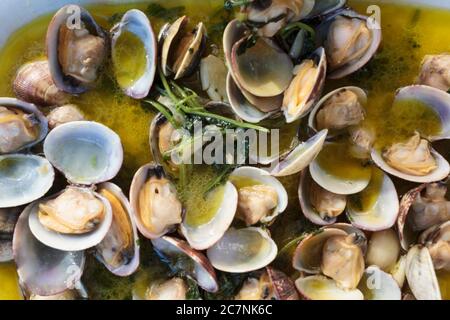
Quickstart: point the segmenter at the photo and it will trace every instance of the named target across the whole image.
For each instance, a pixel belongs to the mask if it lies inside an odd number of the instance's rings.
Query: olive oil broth
[[[413,83],[418,73],[421,60],[427,54],[435,54],[450,51],[448,32],[450,28],[450,12],[444,10],[380,3],[383,33],[383,47],[370,64],[355,74],[340,81],[327,81],[326,92],[345,85],[357,85],[368,91],[369,99],[366,107],[367,123],[387,133],[386,142],[394,141],[407,126],[398,125],[392,131],[386,130],[385,121],[391,112],[394,95],[396,89]],[[127,193],[134,172],[142,165],[151,161],[148,137],[150,122],[155,114],[149,107],[124,95],[118,87],[114,79],[114,72],[111,66],[106,66],[107,70],[103,74],[96,89],[74,98],[73,102],[81,108],[87,119],[103,123],[119,134],[123,143],[125,154],[124,166],[116,181]],[[88,259],[87,268],[83,280],[92,298],[129,299],[136,284],[141,292],[150,279],[166,276],[169,271],[154,255],[148,241],[141,239],[142,253],[142,266],[137,274],[128,278],[119,278],[112,275],[102,266],[92,258]],[[205,23],[210,37],[209,46],[221,47],[221,33],[225,17],[232,18],[229,14],[222,10],[223,0],[167,0],[131,4],[86,6],[100,24],[109,30],[121,14],[132,8],[140,9],[145,12],[149,3],[160,3],[167,8],[182,6],[186,8],[180,13],[190,17],[192,25],[200,20]],[[5,80],[0,82],[0,96],[13,96],[11,84],[17,70],[23,63],[44,57],[45,32],[52,15],[47,15],[31,22],[13,34],[0,52],[0,76]],[[272,235],[280,248],[314,227],[303,218],[300,211],[297,191],[299,175],[280,179],[287,189],[289,197],[289,207],[271,227]],[[0,264],[0,298],[15,299],[20,297],[17,287],[17,277],[12,264]],[[198,177],[184,196],[192,200],[204,192],[209,180]],[[290,145],[297,128],[282,127],[280,132],[282,149]],[[348,1],[358,12],[365,13],[367,6],[378,2],[377,1]],[[444,297],[450,298],[448,274],[439,273]],[[155,17],[149,17],[156,33],[166,20]],[[444,156],[449,157],[449,144],[439,144],[438,148]],[[396,182],[402,193],[410,188],[410,184]],[[291,269],[287,262],[276,266],[291,273]],[[437,129],[430,120],[429,133]],[[406,105],[404,113],[408,115],[409,111]],[[414,103],[410,103],[410,110],[414,109]]]

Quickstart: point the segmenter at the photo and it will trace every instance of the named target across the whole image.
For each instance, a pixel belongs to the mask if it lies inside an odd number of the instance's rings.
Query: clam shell
[[[366,234],[362,231],[351,224],[347,223],[335,223],[335,224],[328,226],[324,226],[323,229],[329,229],[327,228],[343,230],[344,231],[348,234],[356,234],[358,237],[360,241],[359,241],[358,245],[361,249],[364,255],[366,254],[367,250],[367,246],[368,244]]]
[[[315,183],[312,179],[309,170],[303,170],[301,174],[298,192],[300,204],[302,211],[303,215],[310,221],[315,224],[321,226],[330,225],[334,224],[337,220],[337,218],[331,218],[326,220],[321,217],[314,208],[311,203],[310,198],[310,184]]]
[[[43,296],[47,296],[59,294],[76,285],[80,280],[83,273],[85,262],[85,256],[83,251],[74,251],[70,252],[53,249],[44,245],[34,237],[29,228],[29,216],[36,204],[30,204],[21,214],[15,229],[13,241],[14,259],[17,266],[18,273],[22,286],[29,292]]]
[[[201,253],[191,248],[185,241],[174,238],[172,237],[164,236],[160,238],[152,240],[153,248],[160,254],[164,256],[176,255],[181,253],[187,256],[194,261],[195,265],[193,272],[190,276],[195,279],[199,286],[209,292],[217,292],[219,288],[219,284],[214,269],[206,257]]]
[[[302,117],[306,116],[311,110],[316,102],[320,97],[324,87],[325,83],[326,76],[327,70],[327,61],[324,48],[320,47],[312,54],[310,58],[314,63],[318,70],[313,81],[314,81],[314,85],[309,93],[297,108],[297,112],[293,115],[289,113],[288,106],[283,105],[282,109],[284,113],[287,123],[291,123]]]
[[[294,269],[311,274],[319,274],[321,269],[322,253],[323,247],[328,239],[335,236],[343,236],[348,235],[346,231],[329,227],[331,228],[321,229],[317,232],[309,235],[300,242],[295,251],[293,258],[293,265]]]
[[[408,250],[406,268],[406,277],[411,290],[417,300],[440,300],[442,299],[438,281],[436,275],[430,254],[427,248],[417,245]]]
[[[63,173],[69,182],[76,184],[87,185],[96,184],[110,180],[116,176],[122,166],[123,158],[123,150],[120,138],[115,132],[100,123],[85,121],[78,121],[64,124],[57,127],[51,131],[44,143],[44,152],[46,157],[53,165],[56,168]]]
[[[13,154],[0,156],[0,208],[9,208],[24,205],[42,197],[49,191],[53,184],[55,176],[53,168],[49,162],[44,158],[33,155]]]
[[[95,197],[102,202],[105,208],[105,213],[102,222],[91,232],[83,234],[62,234],[49,229],[42,225],[39,220],[39,204],[48,200],[54,199],[62,193],[59,193],[46,199],[39,200],[31,204],[26,208],[29,210],[28,217],[28,223],[30,231],[37,240],[48,247],[62,251],[80,251],[94,247],[103,240],[111,226],[112,222],[112,209],[108,200],[90,189],[70,186],[82,192],[92,192]]]
[[[370,176],[366,177],[362,177],[359,179],[344,179],[335,176],[325,171],[319,164],[317,160],[313,160],[310,165],[309,169],[312,179],[323,188],[331,192],[338,194],[345,195],[349,195],[358,193],[365,189],[369,185],[370,181]]]
[[[146,228],[145,224],[142,221],[141,217],[139,213],[139,195],[141,190],[143,186],[148,180],[151,176],[162,177],[166,177],[164,170],[161,166],[150,163],[141,167],[136,173],[133,178],[132,183],[130,189],[130,204],[134,218],[137,228],[142,235],[149,239],[154,239],[159,238],[163,236],[172,230],[174,226],[172,226],[160,234],[155,234]]]
[[[340,288],[335,281],[324,276],[320,275],[315,275],[302,278],[298,278],[295,282],[297,289],[304,298],[310,300],[364,300],[364,297],[361,291],[357,289],[349,290],[345,290]]]
[[[352,92],[356,94],[361,105],[367,105],[367,95],[365,91],[358,87],[350,86],[346,86],[348,87],[343,87],[332,91],[325,95],[314,107],[309,115],[308,120],[308,126],[316,132],[318,131],[316,125],[316,118],[317,114],[321,109],[326,102],[333,96],[339,92],[347,90]],[[330,132],[329,136],[330,138],[334,136],[334,134]]]
[[[328,130],[322,130],[305,142],[299,145],[293,149],[287,154],[272,164],[272,168],[269,170],[270,174],[276,177],[281,177],[293,175],[301,171],[307,167],[315,159],[322,149],[325,142],[327,136]],[[274,163],[276,165],[273,167]]]
[[[66,104],[70,98],[67,93],[57,88],[50,73],[48,60],[42,60],[44,61],[39,61],[28,63],[21,67],[18,71],[15,79],[13,83],[13,89],[17,98],[32,103],[43,106],[54,105],[58,105],[58,106]]]
[[[0,209],[0,263],[4,262],[8,262],[13,260],[13,253],[12,242],[14,230],[16,224],[19,216],[23,209],[24,208],[18,207],[16,208]]]
[[[146,64],[145,73],[129,87],[121,87],[125,94],[135,99],[143,99],[148,95],[153,84],[155,76],[157,63],[157,40],[150,22],[146,15],[141,11],[136,9],[132,9],[125,14],[119,24],[113,27],[111,31],[111,48],[113,52],[118,40],[124,31],[130,31],[141,39],[145,47],[146,55]]]
[[[345,5],[347,1],[345,0],[321,0],[317,1],[313,0],[309,0],[305,2],[308,8],[307,13],[304,18],[306,19],[310,19],[318,17],[325,16],[345,6]],[[312,2],[312,7],[311,9],[311,4],[308,4],[308,2]]]
[[[437,152],[433,149],[431,149],[431,153],[436,160],[437,164],[437,169],[427,175],[423,176],[416,176],[404,173],[392,167],[384,160],[380,150],[374,148],[371,152],[371,157],[374,163],[381,169],[387,173],[397,177],[403,180],[418,183],[427,183],[440,181],[446,178],[450,173],[450,166],[447,160]]]
[[[403,87],[397,91],[395,99],[396,101],[407,100],[416,100],[422,102],[430,107],[438,114],[442,124],[442,128],[441,132],[434,136],[427,137],[427,140],[432,141],[450,139],[450,95],[444,91],[431,87],[423,85],[411,85],[413,86]]]
[[[268,275],[274,290],[276,296],[278,300],[299,300],[299,296],[295,287],[294,283],[286,274],[271,267],[266,267],[265,269]]]
[[[0,106],[14,108],[18,109],[22,111],[27,114],[33,114],[36,118],[39,128],[39,134],[36,140],[27,144],[16,150],[13,152],[17,152],[31,147],[39,143],[44,140],[47,135],[49,130],[48,127],[48,122],[46,118],[38,108],[33,104],[29,103],[13,98],[5,98],[1,97],[0,100]]]
[[[380,25],[376,19],[370,18],[371,23],[372,25],[370,29],[372,32],[372,42],[363,57],[361,57],[357,62],[345,65],[335,70],[329,70],[328,78],[333,79],[341,79],[359,70],[369,62],[377,52],[382,40],[382,33]],[[334,19],[339,16],[345,16],[343,17],[362,19],[360,20],[368,21],[369,17],[361,15],[350,9],[346,10],[337,10],[328,16],[324,22],[319,26],[316,33],[318,42],[323,44],[326,40],[329,28]]]
[[[59,33],[61,26],[71,20],[74,13],[72,9],[74,5],[67,5],[58,10],[57,12],[53,17],[48,27],[46,38],[46,47],[50,70],[54,83],[59,89],[72,94],[80,94],[85,92],[89,89],[73,77],[67,76],[63,74],[58,55],[59,37]],[[91,33],[104,39],[109,39],[106,33],[96,22],[90,13],[83,8],[78,6],[81,16],[81,21],[88,26]]]
[[[136,271],[139,266],[140,258],[140,251],[139,238],[135,221],[133,210],[128,200],[121,189],[117,185],[107,182],[99,185],[98,190],[100,192],[104,189],[110,192],[115,196],[122,206],[128,215],[127,218],[129,222],[129,225],[132,230],[133,240],[133,255],[130,261],[126,261],[126,263],[117,268],[108,264],[102,256],[101,250],[96,250],[96,255],[97,259],[101,262],[114,274],[118,276],[124,277],[128,276],[132,274]],[[106,238],[110,235],[114,238],[111,227],[105,237]],[[113,214],[112,224],[116,223],[115,219]],[[113,251],[115,249],[110,249]]]
[[[399,202],[397,192],[394,184],[390,178],[386,174],[382,173],[383,177],[381,188],[377,197],[377,199],[373,207],[366,211],[360,211],[349,204],[347,207],[347,217],[355,227],[369,231],[379,231],[388,229],[396,223],[399,210]]]
[[[222,202],[218,211],[210,221],[202,225],[193,227],[188,225],[185,218],[180,227],[181,232],[184,236],[192,248],[199,250],[204,250],[209,248],[216,244],[224,235],[234,219],[237,207],[238,199],[238,194],[236,189],[230,181],[226,183]]]
[[[402,300],[400,287],[391,275],[383,271],[377,266],[369,266],[365,271],[362,278],[358,288],[364,295],[366,300]]]
[[[260,228],[248,227],[249,228],[239,229],[230,228],[218,242],[207,250],[207,255],[212,265],[217,269],[221,271],[233,273],[244,273],[260,269],[270,264],[276,257],[278,251],[277,246],[266,231]],[[251,249],[250,253],[247,249]],[[258,248],[260,250],[253,250]]]
[[[276,208],[273,213],[269,216],[264,217],[260,222],[265,223],[269,223],[273,221],[277,216],[286,210],[288,203],[288,197],[287,192],[283,185],[275,178],[269,175],[265,170],[253,167],[241,167],[236,169],[231,173],[230,178],[235,177],[246,177],[259,182],[264,185],[272,186],[277,191],[278,197],[278,204]]]

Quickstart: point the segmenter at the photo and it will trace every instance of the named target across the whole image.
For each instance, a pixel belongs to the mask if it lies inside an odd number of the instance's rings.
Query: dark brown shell
[[[16,97],[27,102],[33,103],[37,105],[44,106],[56,105],[58,106],[66,104],[70,99],[68,94],[61,90],[56,86],[50,73],[49,64],[47,60],[43,60],[25,64],[18,71],[15,79],[13,83],[13,89]]]
[[[277,270],[270,267],[266,267],[267,272],[274,290],[276,296],[278,300],[299,300],[300,298],[294,283],[287,275],[282,272]]]

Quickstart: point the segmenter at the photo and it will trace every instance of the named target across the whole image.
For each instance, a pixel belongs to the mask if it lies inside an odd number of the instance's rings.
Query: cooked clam
[[[70,99],[67,93],[61,90],[56,86],[50,73],[49,64],[47,60],[43,60],[25,64],[25,65],[20,68],[17,73],[13,85],[13,89],[16,97],[22,100],[42,106],[53,105],[61,106],[67,103]]]
[[[198,64],[205,48],[206,38],[206,30],[203,23],[199,23],[192,32],[187,31],[186,29],[189,20],[185,15],[171,24],[162,34],[160,41],[162,42],[161,57],[161,68],[166,77],[173,73],[176,80],[190,75]]]
[[[75,251],[84,250],[95,246],[102,241],[110,228],[112,223],[112,210],[110,202],[102,196],[88,188],[69,186],[60,193],[53,196],[47,199],[43,199],[35,202],[29,206],[29,227],[34,237],[42,243],[52,248],[64,251]]]
[[[277,246],[274,241],[270,238],[268,232],[260,228],[248,227],[249,228],[239,229],[230,228],[216,244],[207,250],[207,255],[212,265],[218,270],[234,273],[243,273],[257,270],[267,266],[275,259],[278,251]]]
[[[383,271],[377,266],[369,266],[364,272],[363,277],[358,287],[363,294],[366,300],[401,300],[401,290],[399,286],[393,277],[389,274]]]
[[[357,71],[367,64],[376,53],[380,45],[382,37],[381,27],[376,19],[370,19],[369,25],[369,18],[358,14],[351,10],[341,10],[329,16],[318,28],[318,33],[319,42],[323,43],[325,48],[329,65],[329,78],[334,79],[342,78]]]
[[[308,125],[312,128],[317,131],[324,129],[328,129],[331,133],[335,133],[352,126],[357,126],[365,117],[364,107],[367,102],[367,95],[363,90],[357,87],[344,87],[331,92],[325,96],[319,101],[311,112],[308,119]]]
[[[39,111],[35,105],[12,98],[0,98],[0,154],[11,153],[19,151],[33,146],[42,141],[46,136],[48,132],[48,123],[43,114]]]
[[[27,204],[44,196],[49,191],[53,184],[55,176],[54,170],[50,163],[44,158],[32,155],[13,154],[9,155],[0,156],[0,208],[8,208],[15,207]]]
[[[368,248],[366,257],[366,261],[368,265],[374,265],[378,267],[383,271],[388,272],[393,269],[398,261],[399,254],[401,249],[399,240],[397,235],[395,231],[391,229],[387,229],[382,231],[374,232],[370,237],[368,244]]]
[[[146,15],[140,10],[133,9],[124,14],[120,22],[111,29],[111,39],[112,60],[114,67],[116,79],[119,85],[126,95],[136,99],[141,99],[147,96],[152,86],[155,77],[157,62],[157,41],[150,22]]]
[[[177,225],[182,222],[182,205],[178,197],[176,188],[166,175],[162,167],[154,164],[147,164],[140,168],[135,175],[130,190],[130,203],[134,214],[137,227],[142,234],[146,237],[152,239],[158,238],[172,230]]]
[[[441,270],[450,271],[450,220],[442,224],[432,227],[424,232],[420,237],[419,241],[425,245],[428,249],[433,262],[434,268],[437,270]]]
[[[10,208],[8,209],[0,209],[0,263],[9,261],[13,260],[13,250],[12,246],[13,234],[16,223],[21,212],[21,208]]]
[[[72,12],[69,5],[62,8],[55,14],[49,25],[46,39],[47,53],[51,75],[57,87],[66,92],[73,94],[78,94],[84,92],[95,83],[99,76],[99,70],[105,62],[108,55],[109,41],[107,34],[95,21],[88,11],[80,7],[81,19],[79,23],[70,24]]]
[[[127,198],[119,187],[111,183],[107,182],[100,185],[98,190],[99,194],[109,201],[111,205],[113,217],[111,227],[103,240],[95,247],[96,256],[110,271],[119,276],[128,276],[135,272],[139,265],[139,247],[137,230],[132,209]]]
[[[306,59],[299,65],[294,68],[294,78],[285,92],[282,107],[286,120],[289,123],[293,122],[298,119],[307,115],[311,110],[317,100],[320,96],[324,86],[327,69],[327,62],[325,52],[323,48],[319,48],[314,52],[310,58]]]
[[[285,274],[277,270],[270,267],[266,267],[259,276],[253,277],[249,277],[244,283],[242,287],[234,299],[237,300],[299,300],[299,297],[292,280]]]
[[[442,90],[446,92],[450,89],[450,54],[444,53],[445,54],[431,55],[426,55],[423,60],[421,64],[421,68],[419,76],[417,80],[417,84],[425,85],[433,87]]]
[[[195,280],[201,288],[209,292],[216,292],[219,288],[219,286],[214,269],[206,257],[201,253],[191,248],[185,241],[166,236],[157,239],[153,239],[152,242],[154,249],[167,260],[171,263],[172,262],[176,263],[176,259],[180,259],[180,256],[187,256],[189,259],[185,261],[187,265],[183,265],[182,267],[185,274]]]
[[[63,124],[76,121],[81,121],[85,119],[81,111],[74,105],[69,105],[64,105],[56,108],[51,111],[47,116],[48,124],[50,129],[53,129]]]
[[[234,185],[238,192],[238,203],[236,216],[240,219],[244,220],[248,226],[253,225],[259,222],[266,223],[270,223],[281,213],[286,209],[288,202],[288,198],[287,193],[284,187],[277,179],[272,177],[264,170],[252,167],[240,167],[232,172],[230,176],[230,180]]]
[[[29,227],[29,218],[32,211],[36,209],[36,204],[30,204],[22,213],[18,221],[14,232],[13,243],[14,258],[17,268],[21,284],[28,293],[43,296],[48,296],[60,294],[70,288],[74,288],[79,282],[83,272],[85,261],[85,256],[83,251],[62,251],[51,248],[43,244],[34,237]]]
[[[186,300],[187,293],[188,289],[186,283],[183,279],[175,277],[169,280],[165,281],[161,283],[156,283],[150,286],[145,294],[145,300]]]
[[[200,75],[202,87],[202,91],[206,91],[211,100],[216,101],[220,101],[227,102],[228,100],[226,89],[226,82],[228,71],[226,66],[223,60],[213,55],[210,55],[200,61]]]

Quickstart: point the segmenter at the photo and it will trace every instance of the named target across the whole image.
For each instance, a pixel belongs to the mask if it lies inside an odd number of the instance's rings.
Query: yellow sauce
[[[129,31],[124,31],[118,38],[113,51],[112,56],[115,76],[118,83],[121,88],[129,88],[139,80],[144,74],[146,70],[148,62],[147,61],[147,54],[145,46],[141,39],[135,34]]]
[[[439,282],[442,298],[444,300],[450,300],[450,272],[448,271],[437,271],[438,282]]]
[[[317,158],[317,161],[320,167],[328,174],[335,177],[347,180],[366,180],[370,178],[371,172],[371,166],[366,166],[359,160],[353,157],[349,149],[349,145],[344,143],[330,143],[325,145],[323,149]]]
[[[183,190],[180,190],[180,196],[184,201],[184,206],[186,210],[186,223],[190,226],[194,227],[206,224],[212,220],[223,202],[225,187],[221,185],[207,194],[205,194],[208,185],[215,176],[214,170],[210,167],[197,166],[190,176],[188,182]]]
[[[22,300],[22,297],[20,291],[18,282],[18,278],[15,265],[12,263],[0,263],[0,300]]]
[[[239,176],[231,176],[230,179],[230,183],[231,181],[238,191],[239,190],[246,187],[250,187],[260,185],[262,185],[263,184],[259,181],[258,180],[247,177]]]
[[[372,171],[371,180],[368,186],[363,191],[356,195],[350,196],[350,201],[349,205],[356,210],[362,212],[367,212],[371,210],[376,204],[383,186],[384,175],[382,171],[377,168],[373,168]]]

